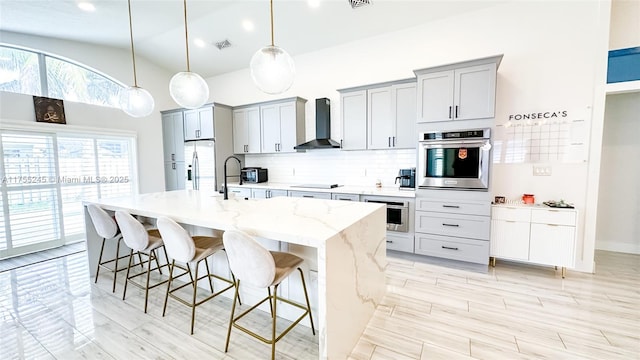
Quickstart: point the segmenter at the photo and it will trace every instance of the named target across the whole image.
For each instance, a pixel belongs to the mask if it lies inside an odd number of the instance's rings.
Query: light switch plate
[[[533,168],[533,176],[549,176],[553,173],[552,172],[551,166],[547,165],[534,165]]]

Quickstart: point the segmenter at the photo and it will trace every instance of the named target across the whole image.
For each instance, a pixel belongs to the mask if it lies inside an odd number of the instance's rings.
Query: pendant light
[[[251,75],[256,86],[262,91],[268,94],[279,94],[289,89],[293,83],[295,75],[295,66],[292,58],[286,51],[279,47],[274,45],[273,3],[273,0],[270,0],[271,26],[271,45],[266,46],[257,51],[253,56],[250,62]]]
[[[190,71],[188,36],[187,21],[187,13],[186,0],[183,0],[184,13],[185,35],[187,70],[186,72],[180,72],[174,75],[170,81],[169,88],[170,94],[174,101],[183,108],[192,109],[198,108],[205,104],[209,97],[209,89],[207,84],[203,78],[196,73]]]
[[[119,103],[122,110],[131,117],[142,117],[150,115],[153,111],[154,107],[154,100],[151,94],[146,90],[138,86],[137,80],[134,45],[133,40],[131,6],[131,0],[128,0],[128,8],[130,31],[130,40],[132,57],[134,81],[134,85],[120,91],[119,98]]]

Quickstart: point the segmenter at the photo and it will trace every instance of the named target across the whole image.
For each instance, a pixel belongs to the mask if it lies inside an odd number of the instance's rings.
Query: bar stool
[[[310,320],[312,333],[315,333],[310,306],[302,269],[298,266],[303,262],[303,259],[295,255],[283,252],[269,251],[244,232],[233,230],[227,230],[223,235],[223,241],[227,254],[231,269],[237,278],[234,291],[238,294],[241,279],[256,287],[267,288],[268,296],[252,307],[235,317],[236,297],[234,297],[225,348],[226,353],[229,345],[232,325],[251,336],[271,345],[271,358],[275,359],[275,344],[308,314]],[[270,306],[272,318],[272,332],[270,341],[259,335],[236,323],[240,319],[267,300],[270,302]],[[306,302],[306,306],[277,296],[278,285],[288,276],[297,269],[300,273]],[[277,301],[281,301],[306,311],[279,335],[276,336]],[[269,290],[273,286],[273,293]]]
[[[88,204],[87,208],[97,234],[102,238],[102,243],[95,276],[95,283],[97,283],[100,269],[103,268],[114,273],[112,292],[116,291],[117,272],[125,270],[126,268],[118,269],[118,260],[127,258],[127,255],[119,256],[119,252],[122,235],[115,220],[104,210],[95,204]],[[105,244],[107,240],[111,240],[116,241],[116,250],[115,257],[107,260],[103,260],[104,250]],[[114,263],[113,267],[106,266],[112,262]]]
[[[147,313],[148,297],[149,290],[168,282],[168,280],[160,281],[150,286],[150,274],[152,270],[157,270],[162,275],[161,267],[168,266],[168,259],[165,252],[165,259],[167,264],[160,266],[157,255],[157,250],[163,247],[163,241],[157,229],[151,229],[147,230],[144,225],[127,212],[121,211],[116,211],[116,219],[120,227],[125,244],[131,249],[130,251],[123,295],[123,301],[126,298],[127,284],[130,283],[140,288],[145,290],[144,312]],[[139,263],[133,266],[147,264],[146,281],[144,285],[137,283],[133,279],[146,273],[142,272],[130,276],[130,272],[134,256],[134,252],[138,255]],[[155,261],[157,267],[152,269],[152,261]],[[142,255],[146,256],[146,260],[142,261]]]
[[[219,237],[205,236],[191,236],[184,228],[168,217],[160,217],[157,221],[157,225],[164,240],[166,249],[171,258],[169,278],[165,298],[163,310],[163,317],[165,314],[169,296],[188,306],[192,309],[190,332],[193,336],[195,317],[195,313],[196,307],[233,287],[235,282],[232,274],[233,281],[211,273],[208,264],[207,258],[217,252],[223,249],[222,239]],[[212,294],[199,301],[196,301],[197,293],[197,285],[198,281],[205,278],[208,279],[210,289]],[[193,291],[191,302],[186,301],[173,293],[189,285],[192,285]],[[229,286],[215,293],[211,279],[212,277],[231,284]],[[171,289],[172,284],[174,280],[188,274],[191,281]],[[198,270],[199,264],[204,260],[207,271],[206,275],[199,277]],[[191,265],[195,265],[195,278],[191,273]],[[175,268],[182,270],[181,274],[175,276]],[[186,267],[176,264],[176,261],[186,264]]]

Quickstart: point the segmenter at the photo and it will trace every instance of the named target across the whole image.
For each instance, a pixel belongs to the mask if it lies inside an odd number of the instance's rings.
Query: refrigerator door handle
[[[193,178],[192,185],[193,183],[193,189],[198,191],[199,187],[199,167],[198,156],[197,151],[194,151],[192,160]]]

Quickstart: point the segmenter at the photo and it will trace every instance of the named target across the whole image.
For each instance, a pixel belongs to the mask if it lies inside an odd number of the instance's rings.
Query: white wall
[[[314,133],[314,98],[329,97],[332,101],[332,137],[339,142],[341,133],[341,120],[339,116],[339,95],[336,89],[412,77],[415,69],[468,60],[503,53],[504,57],[498,71],[496,123],[505,123],[509,114],[545,111],[552,109],[568,109],[592,124],[602,124],[601,111],[597,105],[598,82],[605,74],[606,50],[600,49],[601,42],[594,40],[601,38],[604,30],[608,40],[608,16],[605,25],[602,19],[602,6],[609,16],[607,4],[591,1],[561,2],[530,2],[518,1],[399,31],[382,35],[295,57],[297,73],[295,82],[291,89],[277,98],[298,96],[308,99],[306,110],[306,138],[311,139]],[[553,175],[545,178],[533,177],[531,165],[501,165],[493,167],[493,193],[516,197],[523,193],[533,192],[540,201],[561,198],[574,203],[580,212],[577,269],[588,271],[592,269],[594,236],[585,242],[585,216],[589,181],[594,177],[587,162],[575,164],[553,164]],[[261,93],[253,86],[248,69],[208,79],[213,99],[218,102],[236,105],[273,99],[275,98]],[[329,156],[311,151],[301,155],[311,169],[318,160],[343,162],[342,155]],[[598,138],[601,134],[596,125],[591,135],[599,148]],[[249,156],[247,162],[257,165],[269,163]],[[376,161],[375,154],[370,159]]]
[[[153,114],[144,118],[131,118],[118,109],[64,101],[67,124],[74,125],[135,131],[138,136],[138,159],[139,191],[143,193],[164,190],[161,119],[159,111],[177,107],[170,98],[168,88],[169,79],[173,75],[143,58],[136,57],[139,85],[150,91],[154,98],[156,106]],[[60,56],[87,65],[128,85],[133,84],[131,56],[130,52],[124,50],[76,42],[45,38],[5,32],[0,32],[0,43],[22,46]],[[0,92],[0,122],[5,119],[35,122],[35,117],[32,96],[5,92]]]
[[[611,10],[611,18],[610,49],[620,49],[640,46],[640,1],[636,0],[613,0]]]
[[[640,99],[640,92],[607,96],[604,129],[598,212],[596,248],[600,249],[640,254],[640,159],[638,155],[640,151]]]

